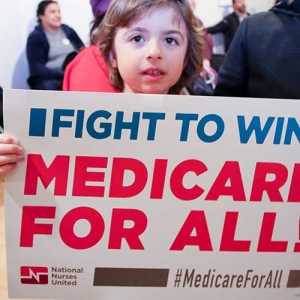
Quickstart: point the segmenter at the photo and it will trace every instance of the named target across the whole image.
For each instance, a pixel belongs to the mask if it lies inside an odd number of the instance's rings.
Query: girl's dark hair
[[[99,15],[95,16],[94,20],[91,23],[91,27],[89,35],[90,37],[90,44],[96,44],[95,40],[95,36],[98,28],[105,16],[105,12]]]
[[[109,57],[110,53],[113,49],[115,33],[118,27],[127,27],[133,22],[142,18],[144,13],[156,8],[171,7],[181,16],[185,23],[187,28],[188,37],[188,43],[185,61],[185,66],[177,83],[169,89],[169,94],[178,94],[182,88],[186,86],[193,78],[197,77],[202,69],[203,53],[204,42],[203,35],[203,29],[199,27],[199,21],[195,16],[187,0],[113,0],[110,5],[94,39],[94,44],[98,45],[104,59],[109,67],[110,73],[110,82],[115,89],[122,91],[124,86],[123,80],[118,70],[112,67]]]
[[[41,21],[39,17],[39,16],[44,15],[46,9],[48,5],[53,4],[51,3],[56,3],[57,5],[57,1],[49,0],[43,0],[45,1],[41,1],[38,6],[36,14],[38,19],[38,23],[41,23]]]

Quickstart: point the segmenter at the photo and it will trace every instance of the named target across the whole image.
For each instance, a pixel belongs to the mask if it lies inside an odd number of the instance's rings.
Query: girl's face
[[[121,76],[124,82],[124,88],[123,92],[132,93],[163,94],[167,94],[169,90],[179,79],[185,64],[185,58],[188,44],[187,37],[187,29],[184,21],[179,16],[173,8],[169,7],[165,7],[145,14],[140,20],[132,23],[128,28],[117,28],[114,43],[114,52],[111,52],[111,63],[113,67],[118,69]]]
[[[44,15],[40,15],[39,17],[42,23],[43,27],[53,29],[58,29],[61,25],[61,18],[60,9],[57,3],[52,3],[48,5],[45,10]]]

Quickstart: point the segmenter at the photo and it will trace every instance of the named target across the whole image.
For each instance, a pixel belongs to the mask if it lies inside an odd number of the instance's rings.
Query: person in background
[[[220,22],[214,26],[206,28],[207,32],[207,33],[211,34],[224,33],[225,51],[226,54],[228,50],[235,34],[238,27],[243,20],[249,15],[246,10],[246,5],[245,0],[232,0],[232,6],[234,10],[232,13],[227,16]]]
[[[28,79],[28,83],[31,89],[46,90],[60,90],[62,86],[62,82],[64,73],[63,67],[65,59],[85,46],[75,31],[70,27],[62,23],[59,5],[56,1],[43,1],[39,3],[37,10],[38,25],[29,36],[27,40],[26,51],[30,75]]]
[[[90,0],[90,4],[94,18],[95,19],[91,22],[90,37],[91,42],[93,39],[93,37],[98,31],[99,26],[103,19],[110,3],[112,1],[110,0]]]
[[[258,13],[246,19],[240,26],[238,30],[219,74],[218,83],[214,91],[214,95],[219,96],[253,97],[266,98],[281,98],[300,99],[300,61],[299,57],[300,51],[300,0],[283,0],[267,12]]]
[[[111,0],[90,0],[90,3],[94,17],[90,32],[90,45],[81,51],[67,67],[65,71],[63,83],[63,91],[75,91],[98,92],[119,92],[110,84],[109,77],[109,70],[100,52],[99,48],[96,44],[96,35],[99,29],[99,25],[104,17]]]
[[[199,27],[203,30],[204,36],[205,45],[204,48],[204,59],[208,60],[209,61],[211,60],[213,51],[213,42],[211,34],[208,34],[206,29],[204,26],[202,21],[198,18],[199,22]],[[194,12],[195,14],[196,8],[196,0],[189,0],[190,5],[192,9]]]

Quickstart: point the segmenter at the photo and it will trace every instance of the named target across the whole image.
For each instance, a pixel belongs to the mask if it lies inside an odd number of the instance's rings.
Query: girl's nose
[[[150,42],[149,40],[148,46],[147,59],[161,59],[162,57],[162,52],[161,45],[160,41],[155,40],[151,40]]]

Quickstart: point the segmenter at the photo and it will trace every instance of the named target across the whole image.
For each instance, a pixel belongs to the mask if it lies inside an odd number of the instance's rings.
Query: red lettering
[[[86,186],[86,181],[100,182],[104,182],[105,172],[88,172],[88,168],[106,168],[108,159],[107,157],[95,157],[77,156],[75,161],[75,165],[73,185],[73,191],[72,196],[104,197],[104,186]]]
[[[147,217],[142,211],[134,209],[113,209],[111,223],[109,242],[108,249],[121,249],[122,239],[124,238],[128,244],[130,249],[135,250],[143,250],[144,247],[139,237],[142,233],[146,230],[148,221],[147,222]],[[125,228],[125,221],[131,221],[135,224],[130,228]]]
[[[300,252],[300,244],[298,241],[296,244],[295,242],[294,251],[295,253]]]
[[[170,249],[171,250],[183,250],[185,246],[198,246],[199,250],[204,251],[213,251],[208,228],[204,211],[191,211],[184,223],[177,236]],[[190,236],[195,228],[196,236]]]
[[[35,219],[39,218],[48,219],[55,219],[56,207],[52,207],[42,206],[43,207],[35,206],[24,206],[22,212],[21,230],[20,237],[20,247],[33,247],[33,239],[35,234],[51,235],[53,226],[52,224],[45,224],[35,223]]]
[[[69,164],[69,156],[64,156],[60,155],[55,157],[48,169],[42,156],[38,154],[28,154],[27,159],[27,167],[26,172],[24,194],[27,195],[36,195],[37,189],[38,178],[40,178],[43,185],[46,189],[51,182],[55,177],[54,195],[61,196],[65,196],[67,189],[68,174]]]
[[[247,240],[235,240],[235,235],[237,224],[238,217],[239,213],[237,212],[227,212],[225,216],[224,226],[221,241],[220,247],[220,251],[235,252],[249,252],[251,243],[251,241]]]
[[[205,164],[199,160],[195,160],[191,159],[192,160],[187,160],[182,162],[176,166],[171,175],[170,182],[170,187],[172,192],[178,199],[183,200],[193,200],[201,196],[204,191],[202,188],[197,185],[189,189],[184,187],[183,182],[184,176],[189,172],[194,172],[197,176],[207,171],[208,170]]]
[[[300,202],[300,188],[299,190],[300,182],[300,164],[295,164],[294,167],[291,182],[288,198],[287,202]]]
[[[286,181],[288,176],[288,172],[287,168],[283,165],[278,163],[265,163],[257,162],[256,166],[250,198],[250,201],[261,201],[263,196],[264,190],[268,194],[270,201],[275,202],[284,202],[282,197],[279,189],[284,185]],[[275,179],[272,181],[267,181],[267,174],[271,174],[275,175]]]
[[[87,249],[92,247],[99,242],[102,237],[104,232],[105,226],[104,220],[99,212],[91,208],[87,207],[77,207],[68,212],[63,218],[61,222],[59,230],[61,238],[64,243],[71,248],[80,250]],[[90,232],[84,237],[78,237],[74,232],[74,227],[75,223],[80,220],[87,220],[90,224]]]
[[[162,199],[163,195],[165,180],[167,168],[168,160],[166,159],[156,159],[155,162],[152,180],[152,184],[151,188],[150,199]]]
[[[114,158],[113,161],[112,168],[110,189],[109,193],[109,197],[120,198],[128,198],[133,197],[139,194],[144,188],[147,182],[148,175],[146,166],[140,161],[136,159],[130,158]],[[130,185],[127,186],[123,185],[124,181],[124,175],[126,170],[134,173],[135,177],[134,182]]]
[[[300,252],[300,242],[296,242],[298,243],[295,243],[294,250],[294,252]],[[298,228],[299,232],[299,236],[298,237],[300,241],[300,220],[299,218]]]
[[[219,174],[208,193],[205,200],[217,200],[221,196],[231,196],[236,201],[246,201],[245,193],[239,163],[235,161],[227,161],[223,166]],[[230,182],[230,186],[226,186],[228,179]]]
[[[286,252],[288,244],[288,242],[286,241],[272,241],[273,232],[275,224],[276,217],[276,213],[264,213],[261,229],[257,250],[259,252]]]

